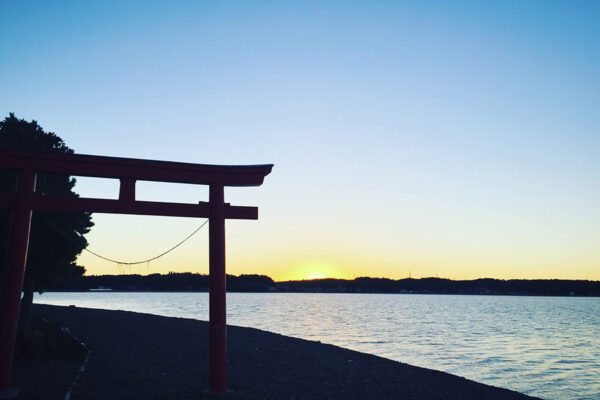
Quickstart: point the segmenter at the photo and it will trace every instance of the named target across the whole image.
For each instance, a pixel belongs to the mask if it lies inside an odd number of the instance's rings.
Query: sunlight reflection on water
[[[229,293],[227,298],[228,324],[252,327],[311,340],[317,340],[419,366],[441,370],[492,385],[508,388],[547,399],[600,399],[600,298],[579,298],[377,294],[234,293]],[[82,293],[45,293],[34,298],[36,302],[60,305],[74,304],[81,307],[127,310],[169,316],[208,320],[208,293]]]

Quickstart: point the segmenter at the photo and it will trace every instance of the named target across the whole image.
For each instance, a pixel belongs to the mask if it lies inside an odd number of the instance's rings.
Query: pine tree
[[[82,212],[42,212],[33,210],[29,246],[23,289],[24,294],[20,309],[20,331],[28,334],[31,318],[31,308],[34,292],[58,286],[67,279],[82,276],[86,270],[75,263],[77,257],[87,246],[87,242],[83,235],[88,233],[93,224],[90,213]],[[0,122],[0,147],[25,151],[72,154],[73,150],[68,147],[61,138],[51,132],[45,132],[34,119],[30,122],[16,118],[13,113]],[[67,175],[37,173],[36,191],[55,196],[78,197],[73,190],[76,180]],[[1,209],[0,220],[0,261],[4,263],[8,237],[8,229],[10,222],[10,213]],[[16,184],[16,173],[12,171],[0,170],[0,191],[13,191]]]

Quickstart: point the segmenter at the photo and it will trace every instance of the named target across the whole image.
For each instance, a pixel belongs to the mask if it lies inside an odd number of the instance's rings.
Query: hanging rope
[[[208,219],[201,224],[201,225],[185,238],[167,250],[153,257],[144,260],[132,262],[120,261],[104,256],[86,248],[82,249],[85,251],[99,258],[109,262],[117,264],[120,271],[125,266],[137,265],[146,263],[149,270],[149,263],[159,258],[164,256],[179,247],[193,236],[210,221]],[[47,223],[56,231],[68,240],[78,246],[80,245],[73,241],[63,230],[58,227],[42,212],[38,211],[40,215],[42,215]],[[74,231],[78,236],[83,237],[78,232]]]
[[[200,226],[184,239],[172,247],[160,254],[151,258],[139,261],[133,262],[127,262],[115,260],[101,255],[90,250],[86,248],[83,250],[97,257],[110,262],[114,263],[128,266],[142,264],[147,263],[149,266],[149,262],[153,261],[169,253],[174,250],[185,242],[193,236],[203,227],[207,224],[209,220],[205,220]]]

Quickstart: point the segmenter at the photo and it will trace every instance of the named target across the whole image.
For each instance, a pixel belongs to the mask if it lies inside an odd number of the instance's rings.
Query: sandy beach
[[[180,318],[171,318],[131,312],[37,305],[34,310],[36,316],[46,318],[56,325],[69,328],[73,334],[87,345],[92,352],[84,371],[71,393],[71,399],[200,399],[204,398],[265,399],[519,399],[533,398],[516,392],[478,383],[442,372],[416,367],[375,356],[357,352],[330,345],[288,337],[256,329],[228,326],[228,356],[229,392],[221,395],[208,394],[208,327],[207,322]],[[78,372],[81,361],[65,360],[44,361],[16,360],[13,376],[13,385],[22,387],[21,399],[64,399]]]

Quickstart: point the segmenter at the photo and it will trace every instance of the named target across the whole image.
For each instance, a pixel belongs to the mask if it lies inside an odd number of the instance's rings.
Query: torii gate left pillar
[[[32,210],[74,211],[86,212],[209,218],[209,263],[210,285],[209,325],[209,344],[210,392],[225,392],[227,387],[225,231],[225,219],[258,219],[257,207],[232,206],[224,201],[224,186],[260,186],[274,165],[222,166],[133,159],[74,154],[32,153],[0,149],[0,168],[18,171],[17,192],[0,193],[0,209],[10,209],[12,213],[9,243],[0,289],[0,394],[9,390],[12,362],[29,236],[29,229]],[[48,173],[120,179],[119,200],[73,197],[51,197],[35,191],[35,178],[37,173]],[[209,185],[209,201],[195,204],[135,201],[135,184],[138,180]]]

